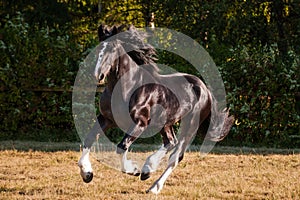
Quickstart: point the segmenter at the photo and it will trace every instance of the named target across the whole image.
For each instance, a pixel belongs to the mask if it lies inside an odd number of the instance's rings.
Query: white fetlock
[[[89,156],[90,150],[88,148],[84,148],[82,154],[82,155],[79,161],[78,160],[78,165],[83,172],[92,172],[91,161],[90,163]]]
[[[80,169],[80,174],[84,181],[84,182],[89,183],[93,178],[93,172],[90,160],[89,159],[89,154],[90,150],[88,148],[84,148],[82,154],[82,155],[78,162],[78,165]]]
[[[138,176],[140,175],[140,171],[137,164],[131,160],[127,160],[127,151],[122,155],[121,156],[121,171],[127,174],[134,175],[134,176]]]
[[[154,185],[149,188],[150,189],[146,191],[148,192],[146,193],[151,192],[156,195],[160,193],[160,192],[163,187],[162,186],[161,187],[159,183],[155,183]]]

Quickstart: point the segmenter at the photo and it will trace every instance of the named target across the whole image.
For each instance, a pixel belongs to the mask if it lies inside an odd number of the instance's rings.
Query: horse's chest
[[[100,102],[99,107],[100,107],[100,111],[102,114],[104,116],[110,119],[114,118],[113,117],[111,106],[111,94],[107,91],[105,89],[100,98]]]

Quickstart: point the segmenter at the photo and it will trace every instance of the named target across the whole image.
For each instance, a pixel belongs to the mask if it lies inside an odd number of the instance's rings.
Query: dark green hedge
[[[0,114],[1,122],[1,134],[0,139],[18,139],[22,138],[41,139],[38,132],[55,132],[55,130],[62,130],[59,134],[53,134],[52,140],[63,140],[69,138],[77,138],[69,135],[74,128],[72,120],[71,107],[71,93],[68,92],[73,84],[79,62],[82,58],[80,47],[73,42],[68,34],[53,28],[36,26],[31,26],[24,20],[23,15],[19,13],[13,18],[7,17],[2,24],[0,46],[1,66],[0,77],[1,83],[0,92],[1,110]],[[59,92],[50,92],[55,89],[59,87]]]
[[[230,138],[241,141],[246,145],[257,144],[278,147],[300,147],[300,140],[299,136],[300,132],[299,100],[300,56],[290,51],[283,61],[278,55],[278,50],[277,46],[269,47],[263,47],[259,46],[251,49],[244,46],[233,50],[232,51],[228,61],[220,65],[220,67],[227,90],[227,96],[232,112],[237,118],[236,123],[231,132]]]
[[[110,24],[129,24],[133,22],[136,27],[144,27],[149,13],[154,12],[156,26],[171,28],[184,33],[195,39],[205,46],[218,66],[224,81],[228,97],[228,105],[231,109],[231,113],[235,115],[236,121],[229,135],[222,144],[300,148],[299,90],[300,60],[299,52],[300,40],[299,32],[300,24],[299,18],[295,17],[300,9],[292,2],[281,5],[279,0],[274,3],[262,2],[258,3],[223,1],[182,1],[175,5],[167,1],[156,0],[151,3],[132,1],[127,1],[126,5],[123,1],[109,2],[103,2],[101,13],[97,11],[98,2],[78,0],[69,5],[67,0],[54,6],[60,6],[66,13],[64,20],[55,20],[55,9],[38,10],[36,1],[30,1],[23,5],[23,1],[16,1],[12,8],[9,2],[1,1],[1,5],[7,5],[7,11],[1,11],[0,38],[0,120],[0,140],[13,139],[25,139],[47,141],[79,141],[74,126],[71,108],[71,93],[79,64],[97,43],[97,26],[103,22]],[[168,65],[179,71],[190,73],[197,73],[184,60],[166,52],[159,52],[160,62]],[[285,10],[286,14],[282,16],[275,11],[279,9]],[[116,133],[120,135],[118,131],[110,131],[110,136]],[[200,138],[196,138],[196,142],[200,143]],[[143,12],[132,12],[139,9]],[[270,14],[266,13],[267,8]]]

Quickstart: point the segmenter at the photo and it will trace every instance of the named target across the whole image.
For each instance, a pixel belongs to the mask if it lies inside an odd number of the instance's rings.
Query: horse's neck
[[[119,55],[122,55],[117,58],[118,60],[119,58],[118,65],[117,67],[116,65],[116,72],[110,73],[107,78],[107,86],[106,86],[109,91],[112,92],[115,86],[120,79],[122,79],[121,81],[123,82],[122,85],[127,85],[126,90],[129,90],[128,86],[132,84],[129,83],[134,80],[136,75],[138,71],[138,66],[132,59],[125,51],[122,47],[119,51]]]
[[[115,74],[110,74],[107,78],[107,83],[106,88],[112,93],[115,86],[117,82],[117,78]]]
[[[139,67],[126,52],[125,54],[121,54],[118,71],[117,73],[118,81],[120,81],[120,87],[122,95],[123,100],[125,101],[129,101],[130,95],[132,91],[135,86],[140,84],[140,82],[143,78],[139,72]]]

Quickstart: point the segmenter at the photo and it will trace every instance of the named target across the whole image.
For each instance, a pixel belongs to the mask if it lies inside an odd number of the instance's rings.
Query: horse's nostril
[[[99,76],[99,81],[103,80],[104,76],[105,75],[101,73]]]

